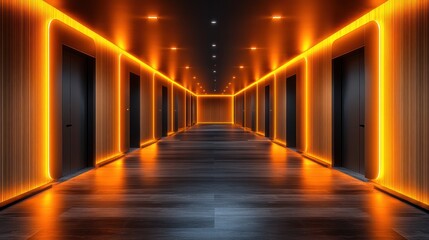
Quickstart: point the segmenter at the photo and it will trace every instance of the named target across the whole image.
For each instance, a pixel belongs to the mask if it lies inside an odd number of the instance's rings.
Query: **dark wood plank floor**
[[[206,125],[195,127],[186,132],[167,138],[146,148],[132,152],[122,159],[57,185],[46,191],[0,212],[0,239],[212,239],[425,239],[429,239],[429,214],[376,190],[369,185],[338,171],[323,167],[292,152],[236,127],[225,125]]]

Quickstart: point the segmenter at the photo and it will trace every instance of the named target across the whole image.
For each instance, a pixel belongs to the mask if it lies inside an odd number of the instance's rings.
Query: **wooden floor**
[[[429,214],[376,190],[368,184],[355,179],[336,170],[325,168],[293,152],[236,127],[225,125],[207,125],[195,127],[187,131],[165,139],[146,148],[132,152],[122,159],[74,178],[0,212],[0,239],[210,239],[406,239],[429,239]]]

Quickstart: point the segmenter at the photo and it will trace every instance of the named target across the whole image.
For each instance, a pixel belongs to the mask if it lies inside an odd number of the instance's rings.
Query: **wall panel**
[[[198,110],[197,111],[197,123],[233,123],[233,97],[228,96],[226,97],[218,96],[220,97],[214,97],[199,96],[197,99]]]
[[[370,125],[366,130],[371,136],[369,146],[374,149],[366,150],[366,157],[375,158],[379,165],[379,170],[374,179],[376,183],[404,197],[427,207],[429,203],[429,152],[427,147],[429,142],[429,82],[429,47],[429,1],[425,0],[406,1],[402,0],[390,0],[350,24],[300,55],[292,59],[279,68],[251,85],[258,87],[258,106],[259,132],[264,132],[264,91],[265,81],[275,75],[277,79],[277,132],[278,141],[284,141],[283,126],[285,115],[283,89],[282,84],[285,70],[289,76],[289,67],[300,61],[306,61],[305,70],[298,70],[304,75],[304,83],[301,78],[297,83],[304,85],[299,99],[299,109],[303,108],[303,113],[298,114],[301,119],[297,122],[305,127],[297,132],[301,138],[298,142],[303,146],[299,149],[306,155],[332,165],[332,59],[338,56],[338,47],[333,49],[333,45],[337,40],[342,39],[339,44],[349,48],[359,42],[363,42],[365,46],[365,54],[372,54],[369,60],[378,64],[378,68],[369,68],[373,64],[366,64],[366,78],[370,81],[377,81],[378,85],[365,89],[371,92],[369,111],[376,119],[365,119]],[[377,28],[366,28],[361,35],[353,33],[367,24],[371,24]],[[378,38],[367,39],[369,35],[374,36],[375,31]],[[249,92],[248,88],[238,93]],[[378,44],[369,43],[376,40]],[[350,32],[355,37],[349,37]]]
[[[129,71],[135,72],[141,79],[141,140],[142,144],[152,141],[157,137],[153,127],[158,119],[154,107],[159,101],[154,95],[160,83],[168,85],[170,90],[174,84],[180,93],[186,90],[175,82],[68,16],[41,0],[0,0],[1,4],[0,69],[0,139],[0,206],[35,189],[48,184],[56,178],[56,169],[53,163],[60,160],[61,149],[58,140],[62,133],[55,129],[61,119],[58,108],[61,104],[59,91],[61,80],[61,49],[64,44],[95,58],[96,64],[95,92],[96,96],[96,116],[95,157],[98,164],[122,155],[128,148],[127,116]],[[178,111],[184,111],[183,107]]]

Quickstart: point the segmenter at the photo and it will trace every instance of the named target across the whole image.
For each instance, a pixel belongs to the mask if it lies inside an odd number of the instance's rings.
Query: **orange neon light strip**
[[[46,93],[45,106],[47,106],[46,111],[46,124],[45,128],[46,136],[45,140],[46,148],[46,159],[47,164],[46,169],[46,174],[48,178],[48,179],[52,180],[53,179],[50,173],[50,140],[51,142],[50,135],[50,76],[50,29],[53,19],[48,22],[47,32],[46,45],[47,50],[46,63],[47,68],[46,89]]]
[[[228,95],[218,94],[220,95],[216,94],[209,94],[199,95],[198,93],[197,97],[217,97],[215,98],[220,97],[233,97],[236,95]]]
[[[152,78],[152,136],[154,140],[155,138],[155,107],[155,73],[153,73]]]
[[[118,120],[118,152],[120,153],[122,152],[121,145],[121,126],[122,128],[121,123],[121,62],[122,52],[118,57],[118,97],[118,106],[117,110]]]

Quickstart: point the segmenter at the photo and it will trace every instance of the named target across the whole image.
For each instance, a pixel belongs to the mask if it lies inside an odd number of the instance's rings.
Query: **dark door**
[[[196,104],[197,98],[194,96],[192,96],[191,99],[191,124],[192,126],[196,124],[196,106],[197,102]]]
[[[337,157],[340,157],[340,161],[335,160],[335,164],[361,174],[365,175],[364,140],[365,118],[365,81],[364,58],[364,49],[360,49],[345,55],[334,61],[334,88],[334,102],[340,101],[340,104],[334,104],[335,122],[340,123],[341,132],[336,134],[337,138],[334,143],[336,146],[342,146],[340,150],[334,150]]]
[[[270,102],[270,89],[269,85],[267,86],[265,86],[265,137],[270,138]]]
[[[174,97],[174,131],[177,132],[178,130],[178,120],[179,122],[178,115],[178,96],[177,93]]]
[[[91,166],[92,140],[91,125],[90,120],[92,112],[91,100],[92,94],[89,89],[92,88],[93,74],[93,65],[90,57],[65,46],[63,47],[62,80],[62,170],[62,177],[76,173],[85,168]]]
[[[243,105],[241,105],[242,111],[242,125],[245,129],[247,127],[246,124],[246,118],[245,113],[246,115],[245,102],[245,94],[247,93],[243,93],[242,98],[241,104]]]
[[[190,110],[189,97],[187,93],[186,94],[186,119],[186,127],[189,127],[190,125]]]
[[[256,131],[256,113],[255,100],[255,96],[253,93],[251,96],[251,104],[250,108],[251,112],[251,127],[252,131]]]
[[[289,147],[296,148],[296,75],[293,76],[286,79],[286,138],[287,146]]]
[[[130,114],[129,124],[130,128],[130,148],[139,148],[140,146],[140,78],[137,74],[130,73],[130,92],[129,90],[130,96],[130,110],[129,108]]]
[[[167,87],[163,86],[162,87],[162,137],[166,137],[168,134],[168,91]]]

